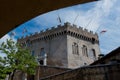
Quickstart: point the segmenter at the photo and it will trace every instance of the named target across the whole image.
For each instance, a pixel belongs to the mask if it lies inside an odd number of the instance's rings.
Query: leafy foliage
[[[35,59],[35,57],[30,54],[30,50],[25,47],[22,47],[20,44],[16,43],[11,39],[10,39],[6,41],[6,43],[4,42],[1,44],[0,49],[1,53],[7,55],[4,57],[0,57],[0,79],[4,78],[7,74],[9,74],[15,70],[20,70],[25,73],[29,74],[33,74],[35,73],[35,69],[37,65],[37,63]]]
[[[0,66],[0,80],[5,78],[6,76],[6,71],[3,65],[1,63]]]

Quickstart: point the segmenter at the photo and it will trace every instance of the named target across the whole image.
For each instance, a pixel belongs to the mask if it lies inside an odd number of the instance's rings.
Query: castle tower
[[[46,29],[46,31],[41,31],[40,33],[36,33],[32,35],[28,36],[27,36],[24,38],[18,39],[18,42],[22,44],[24,45],[22,46],[27,46],[31,51],[31,52],[34,56],[38,56],[40,61],[41,60],[42,60],[41,64],[55,66],[63,67],[68,68],[75,68],[83,66],[88,65],[96,60],[97,60],[98,56],[100,53],[99,44],[98,35],[95,33],[94,35],[92,31],[88,32],[88,30],[86,29],[83,30],[80,26],[78,29],[76,25],[72,25],[68,22],[63,25],[64,26],[58,25],[55,29],[55,27],[50,28],[52,29]],[[46,55],[48,56],[45,56]]]

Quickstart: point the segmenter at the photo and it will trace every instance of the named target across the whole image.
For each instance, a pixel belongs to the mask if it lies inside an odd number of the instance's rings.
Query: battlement
[[[68,35],[81,39],[96,43],[99,43],[98,36],[96,32],[95,34],[91,31],[86,30],[88,29],[84,29],[81,27],[77,27],[77,25],[73,24],[72,26],[69,22],[65,22],[67,23],[64,23],[64,25],[59,25],[56,27],[47,28],[46,30],[42,30],[39,32],[35,32],[35,33],[30,35],[23,38],[23,37],[17,40],[21,42],[23,41],[23,42],[29,39],[30,41],[41,40],[47,40],[51,39],[55,37],[57,37],[61,35],[66,35],[64,34]]]

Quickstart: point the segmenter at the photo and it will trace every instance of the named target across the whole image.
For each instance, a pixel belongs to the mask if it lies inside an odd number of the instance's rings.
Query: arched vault
[[[70,6],[78,4],[81,4],[89,2],[95,1],[97,0],[0,0],[0,29],[1,27],[0,32],[0,37],[1,37],[11,30],[18,26],[19,25],[39,15],[47,12],[61,8]]]

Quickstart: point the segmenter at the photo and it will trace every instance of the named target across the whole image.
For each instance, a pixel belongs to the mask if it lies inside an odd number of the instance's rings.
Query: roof
[[[119,53],[120,53],[120,47],[118,47],[118,48],[112,51],[100,59],[92,63],[91,65],[94,65],[102,62],[107,59],[116,55]]]

